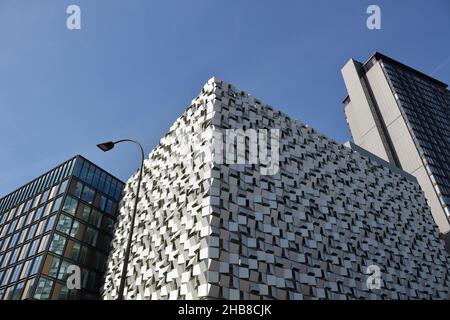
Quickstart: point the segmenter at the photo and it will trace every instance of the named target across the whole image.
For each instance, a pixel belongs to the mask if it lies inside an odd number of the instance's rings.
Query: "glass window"
[[[17,243],[18,238],[20,234],[18,231],[17,233],[16,233],[13,235],[11,240],[10,243],[9,247],[14,247]]]
[[[13,291],[13,286],[9,286],[6,290],[4,296],[4,298],[2,299],[7,300],[11,300]]]
[[[40,239],[37,239],[33,241],[30,248],[28,255],[31,256],[35,254],[36,254],[37,249],[39,244]]]
[[[40,279],[36,288],[36,291],[33,298],[42,300],[49,299],[51,290],[52,290],[53,285],[53,281],[45,278],[40,278]]]
[[[71,237],[75,238],[78,232],[79,226],[80,225],[78,221],[75,220],[73,223],[70,234]]]
[[[54,215],[53,215],[49,218],[48,219],[46,227],[46,231],[48,231],[52,229],[55,223],[56,218],[56,214]]]
[[[58,195],[60,195],[66,191],[68,183],[68,179],[67,179],[63,181],[60,186],[58,193]]]
[[[10,264],[12,264],[16,262],[19,256],[19,255],[21,248],[19,247],[17,248],[13,251],[13,252],[10,262]]]
[[[4,255],[3,262],[2,260],[1,268],[5,267],[8,263],[11,252],[10,250],[9,252],[8,252],[5,254]]]
[[[21,252],[19,256],[19,260],[24,259],[28,257],[28,250],[30,242],[22,246]]]
[[[44,206],[42,206],[38,208],[35,213],[33,221],[35,221],[39,220],[42,216],[44,210]]]
[[[6,213],[4,213],[0,222],[0,224],[4,224],[6,220],[7,216]]]
[[[25,206],[24,211],[24,212],[28,212],[30,210],[31,206],[33,200],[31,199],[29,200],[28,200]]]
[[[3,251],[5,251],[8,247],[9,242],[11,238],[12,237],[9,237],[5,239],[3,243],[2,250]]]
[[[34,259],[34,261],[33,266],[31,271],[31,275],[37,273],[39,270],[42,259],[42,255],[39,256]]]
[[[56,229],[57,230],[66,234],[69,234],[70,232],[71,227],[72,223],[72,218],[69,217],[65,215],[60,215]]]
[[[48,203],[45,205],[44,214],[43,212],[43,217],[45,217],[49,215],[50,213],[51,207],[53,203],[52,201]]]
[[[66,237],[63,236],[58,234],[55,234],[53,239],[49,250],[57,254],[62,255],[67,240]]]
[[[84,221],[89,222],[90,215],[91,209],[90,207],[85,206],[83,209],[83,213],[82,218]]]
[[[108,174],[106,181],[105,187],[104,188],[104,192],[107,194],[109,194],[109,190],[111,185],[111,180],[112,180],[110,176]]]
[[[67,286],[62,286],[64,287],[61,287],[58,299],[61,300],[68,300],[70,296],[69,293],[69,288],[68,290]]]
[[[85,162],[82,169],[80,174],[80,178],[84,181],[85,181],[87,175],[88,167],[89,164],[86,162]]]
[[[108,217],[105,216],[104,219],[106,219],[106,229],[109,233],[113,233],[114,231],[114,220],[112,218]]]
[[[96,245],[98,234],[98,230],[97,232],[94,228],[88,227],[87,226],[86,231],[84,238],[85,242],[94,246]]]
[[[94,200],[95,196],[95,190],[87,186],[85,186],[82,193],[81,199],[86,202],[90,204],[92,204]]]
[[[67,196],[64,203],[63,207],[63,211],[70,214],[75,214],[77,208],[78,202],[76,199],[70,196]]]
[[[7,234],[8,234],[12,233],[15,229],[16,225],[18,221],[17,219],[15,220],[11,223],[10,222],[9,228]]]
[[[23,263],[18,264],[15,268],[13,273],[10,280],[8,281],[13,282],[17,281],[23,265]]]
[[[22,210],[25,204],[26,203],[21,203],[18,208],[17,213],[18,215],[23,214],[23,211]],[[21,199],[20,201],[22,201]]]
[[[92,184],[92,182],[94,174],[95,167],[92,165],[90,165],[88,171],[86,178],[86,182],[90,184]]]
[[[112,179],[111,187],[109,193],[110,196],[113,197],[114,197],[116,188],[117,188],[117,181],[114,179]]]
[[[1,286],[3,286],[9,283],[8,282],[8,281],[13,270],[13,267],[10,267],[5,273]]]
[[[112,201],[108,199],[106,203],[105,212],[109,214],[113,213],[112,212]]]
[[[52,209],[52,213],[58,211],[60,209],[62,200],[62,197],[58,197],[55,201]]]
[[[48,200],[50,192],[50,190],[48,190],[44,192],[40,200],[40,204],[42,204]]]
[[[26,282],[25,288],[23,292],[22,299],[28,299],[29,297],[29,292],[31,288],[32,288],[34,284],[35,278],[32,278]]]
[[[35,208],[38,204],[40,200],[41,194],[38,194],[34,199],[33,203],[31,207],[31,208]]]
[[[72,264],[65,260],[63,260],[62,264],[61,262],[60,270],[58,275],[58,279],[61,280],[66,281],[67,278],[69,274],[67,272],[67,268]]]
[[[78,259],[78,262],[84,264],[86,262],[86,258],[88,250],[89,249],[85,246],[82,246],[81,249]]]
[[[100,210],[103,211],[105,210],[107,199],[105,196],[101,195],[100,197],[99,206]]]
[[[20,282],[16,287],[16,288],[12,296],[12,299],[15,300],[19,300],[21,299],[24,288],[25,282]]]
[[[75,189],[73,193],[76,197],[80,198],[82,193],[83,185],[83,183],[82,183],[78,181],[77,180],[75,187]]]
[[[102,171],[101,173],[99,185],[99,189],[103,190],[104,188],[104,187],[106,180],[106,173]]]
[[[55,278],[57,277],[59,268],[61,261],[62,260],[57,257],[53,256],[52,255],[51,260],[50,267],[48,273],[48,275],[53,277]]]
[[[94,209],[93,209],[90,216],[89,220],[89,224],[90,223],[98,228],[99,228],[101,224],[102,214],[98,211]]]
[[[79,255],[80,257],[81,246],[78,242],[74,243],[72,248],[71,257],[73,260],[78,261]]]
[[[34,225],[30,227],[27,237],[27,240],[31,240],[34,237],[36,229],[37,229],[37,225],[38,225],[37,223],[35,224]]]
[[[80,173],[84,160],[79,158],[78,157],[75,161],[75,165],[74,166],[72,174],[78,177],[79,177]]]
[[[59,186],[53,186],[50,193],[49,199],[55,198],[53,197],[56,195],[57,187]]]
[[[39,247],[38,252],[39,253],[45,250],[46,248],[47,250],[48,242],[50,237],[49,235],[45,235],[42,239]]]
[[[44,228],[43,228],[46,222],[46,220],[41,220],[38,225],[38,226],[35,236],[40,236],[44,232]]]
[[[88,277],[89,271],[88,269],[84,269],[83,267],[81,275],[81,286],[83,289],[87,288]]]
[[[20,279],[24,279],[22,278],[27,277],[29,272],[30,272],[32,264],[32,260],[28,260],[24,262],[24,266],[21,274]]]
[[[32,224],[31,223],[32,221],[34,216],[35,210],[31,210],[27,216],[27,218],[26,225]]]
[[[96,187],[97,187],[99,182],[100,176],[100,171],[97,167],[95,170],[94,177],[92,183],[93,186]]]
[[[120,199],[121,193],[122,192],[121,185],[118,184],[117,188],[114,195],[115,200],[118,201]]]

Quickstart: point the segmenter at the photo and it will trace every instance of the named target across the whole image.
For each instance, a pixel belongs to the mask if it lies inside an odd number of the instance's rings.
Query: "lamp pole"
[[[130,139],[122,139],[114,142],[112,141],[101,143],[96,146],[105,152],[111,150],[114,146],[116,144],[123,142],[129,142],[133,143],[139,147],[141,154],[141,160],[137,187],[135,201],[134,206],[128,239],[124,258],[122,271],[118,295],[118,300],[123,300],[123,295],[129,259],[134,226],[139,198],[140,189],[142,178],[144,158],[144,151],[142,145],[138,141]]]

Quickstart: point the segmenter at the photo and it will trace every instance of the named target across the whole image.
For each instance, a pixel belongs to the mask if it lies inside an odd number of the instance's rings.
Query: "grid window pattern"
[[[116,201],[119,201],[124,184],[110,175],[105,171],[99,168],[85,159],[81,159],[75,163],[73,171],[73,175],[80,179],[82,181],[90,185],[94,188],[98,190],[112,198]]]
[[[35,195],[46,189],[50,186],[58,183],[70,175],[74,164],[77,158],[74,158],[65,162],[59,166],[22,187],[6,196],[0,199],[0,212],[3,212],[15,206],[26,199],[31,198]]]
[[[38,191],[0,213],[0,299],[93,299],[98,298],[115,222],[118,203],[115,197],[120,196],[123,183],[100,169],[81,157],[77,156],[33,181],[46,181],[47,177],[55,176],[55,182]],[[68,290],[65,282],[68,275],[68,268],[71,264],[81,267],[82,283],[82,290]],[[85,181],[90,176],[94,177],[96,173],[105,180],[102,190],[110,192],[105,193]],[[1,199],[0,203],[9,203],[11,196],[27,188],[29,184]],[[76,168],[87,168],[83,178],[78,178],[72,171]],[[66,179],[58,178],[56,171],[62,172],[58,175]],[[104,187],[108,180],[108,188]]]
[[[115,219],[113,212],[108,213],[100,209],[100,196],[108,199],[106,195],[102,194],[79,180],[74,178],[70,184],[69,191],[58,219],[54,236],[49,249],[49,254],[46,258],[42,274],[44,276],[55,284],[51,297],[57,299],[70,299],[76,297],[76,292],[72,292],[65,287],[65,282],[68,275],[67,268],[71,265],[76,265],[81,268],[82,276],[81,281],[82,289],[87,293],[83,298],[96,297],[100,289],[104,272]],[[41,296],[37,290],[35,299],[48,299],[47,295]],[[88,190],[94,194],[87,198],[82,195],[87,193],[83,190]],[[113,202],[113,207],[117,208],[117,204]]]
[[[396,98],[404,118],[429,175],[443,207],[448,216],[450,215],[450,101],[450,92],[445,85],[438,83],[424,77],[422,77],[407,69],[395,64],[383,61],[382,66],[387,78],[392,91]]]

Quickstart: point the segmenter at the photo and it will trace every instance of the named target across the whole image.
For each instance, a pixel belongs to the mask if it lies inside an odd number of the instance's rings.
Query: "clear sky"
[[[17,0],[0,0],[0,197],[8,193],[75,154],[81,154],[123,180],[127,179],[138,166],[138,154],[133,145],[121,145],[109,153],[103,153],[94,146],[99,142],[125,137],[135,138],[143,142],[147,155],[211,76],[217,76],[342,143],[350,138],[341,102],[347,93],[339,70],[350,57],[364,61],[376,50],[450,84],[450,0],[412,1],[342,1],[182,0],[178,1],[48,0],[33,1]],[[81,30],[68,30],[66,26],[66,9],[71,3],[81,7]],[[381,7],[381,30],[368,30],[366,26],[367,8],[372,3]]]

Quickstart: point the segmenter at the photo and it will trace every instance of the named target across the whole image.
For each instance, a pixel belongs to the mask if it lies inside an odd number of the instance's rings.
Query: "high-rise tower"
[[[386,56],[376,52],[364,64],[351,59],[341,70],[349,94],[344,100],[346,117],[355,143],[416,177],[425,194],[435,221],[444,235],[450,230],[449,218],[450,214],[450,94],[446,84]]]

